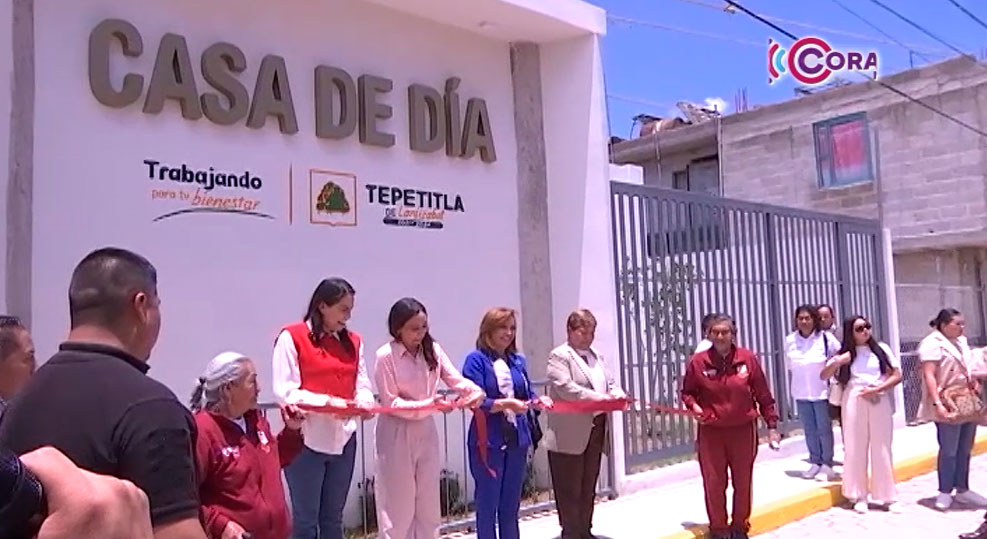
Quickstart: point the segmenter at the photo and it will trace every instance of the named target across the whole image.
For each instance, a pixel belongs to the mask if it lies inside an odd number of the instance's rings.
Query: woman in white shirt
[[[284,327],[277,338],[273,354],[274,393],[280,404],[325,406],[352,411],[344,414],[308,413],[302,428],[304,446],[300,454],[285,470],[292,505],[293,539],[343,539],[342,515],[355,465],[357,420],[355,415],[363,415],[375,402],[364,358],[364,346],[361,336],[346,327],[354,305],[355,289],[341,277],[322,280],[314,292],[303,320]]]
[[[795,310],[795,322],[796,330],[787,336],[785,342],[786,367],[789,373],[791,395],[795,400],[798,415],[803,427],[805,440],[809,454],[810,468],[802,475],[807,479],[815,479],[820,481],[835,480],[837,476],[833,469],[834,463],[834,436],[829,411],[829,384],[820,375],[829,356],[839,350],[840,343],[820,327],[820,319],[817,309],[810,305],[802,305]]]
[[[861,316],[852,316],[843,323],[843,343],[840,354],[829,360],[821,375],[821,379],[829,379],[835,372],[839,383],[843,386],[842,421],[845,434],[845,451],[842,494],[852,502],[855,511],[862,513],[868,511],[868,500],[894,511],[897,494],[894,477],[892,450],[894,399],[891,391],[902,379],[900,362],[889,346],[873,338],[871,322]],[[868,461],[872,470],[868,481]]]

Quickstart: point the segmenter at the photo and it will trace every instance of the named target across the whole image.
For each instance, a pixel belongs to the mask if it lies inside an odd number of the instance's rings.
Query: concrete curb
[[[751,520],[750,536],[768,532],[816,513],[827,510],[847,502],[841,492],[841,485],[836,482],[821,487],[813,488],[787,498],[754,508]],[[933,471],[937,468],[937,452],[932,452],[904,460],[895,465],[896,482],[903,482]],[[661,539],[704,539],[709,537],[707,525],[692,527],[661,537]],[[973,455],[987,454],[987,436],[979,436],[976,441],[973,450]]]

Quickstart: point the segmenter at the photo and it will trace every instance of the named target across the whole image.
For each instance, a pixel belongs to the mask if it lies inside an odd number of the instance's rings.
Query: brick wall
[[[987,192],[984,179],[987,172],[987,147],[980,136],[914,103],[905,100],[872,82],[842,88],[723,118],[722,129],[722,180],[725,196],[875,218],[879,215],[878,185],[883,187],[885,225],[891,228],[895,244],[925,237],[962,234],[985,229],[987,222]],[[967,59],[956,59],[888,78],[892,85],[982,130],[987,131],[987,66]],[[866,110],[873,139],[872,155],[880,182],[824,189],[818,187],[812,124],[816,122]],[[962,244],[965,240],[960,235],[948,241]]]

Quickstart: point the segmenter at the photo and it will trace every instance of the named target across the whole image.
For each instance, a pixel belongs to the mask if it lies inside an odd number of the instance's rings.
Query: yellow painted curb
[[[811,489],[778,501],[754,508],[752,514],[750,536],[768,532],[816,513],[828,510],[845,502],[839,482]],[[937,452],[933,452],[904,460],[895,464],[895,474],[896,482],[903,482],[934,471],[937,465]],[[659,539],[703,539],[709,537],[708,526],[695,526],[663,536]],[[981,436],[975,441],[973,455],[987,454],[987,436]]]

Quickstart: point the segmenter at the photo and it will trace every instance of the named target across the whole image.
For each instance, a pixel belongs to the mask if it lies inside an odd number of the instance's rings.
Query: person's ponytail
[[[195,412],[202,410],[205,391],[205,385],[206,381],[204,377],[199,377],[192,393],[189,405],[191,410]]]

